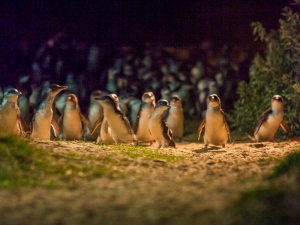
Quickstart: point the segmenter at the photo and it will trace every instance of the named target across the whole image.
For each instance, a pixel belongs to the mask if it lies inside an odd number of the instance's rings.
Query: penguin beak
[[[58,89],[63,90],[64,90],[68,88],[68,86],[62,86]]]

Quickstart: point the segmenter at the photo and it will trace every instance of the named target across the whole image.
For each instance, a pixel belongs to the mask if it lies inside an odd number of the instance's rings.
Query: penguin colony
[[[77,96],[71,93],[63,95],[65,99],[63,109],[60,116],[55,116],[58,110],[55,105],[55,99],[58,94],[69,88],[66,86],[62,86],[55,84],[51,84],[45,87],[44,93],[44,97],[34,112],[31,120],[29,126],[22,116],[25,112],[20,111],[21,107],[18,106],[18,98],[22,93],[14,88],[8,88],[4,93],[3,99],[0,108],[0,132],[5,132],[41,140],[51,140],[51,127],[55,137],[65,140],[82,140],[96,141],[96,143],[118,144],[149,145],[156,143],[157,148],[176,147],[175,141],[181,141],[184,134],[184,115],[181,102],[181,98],[177,95],[170,96],[169,100],[165,99],[161,99],[155,102],[155,95],[151,92],[145,92],[142,96],[140,100],[134,99],[135,102],[140,102],[139,106],[139,110],[132,110],[135,118],[131,115],[127,116],[131,109],[129,102],[133,100],[132,97],[120,100],[116,94],[103,93],[99,90],[94,91],[91,95],[89,108],[86,116],[82,115],[79,105]],[[230,139],[230,130],[225,118],[224,112],[221,107],[221,100],[217,94],[210,94],[207,99],[207,109],[203,120],[198,129],[197,137],[200,141],[202,130],[205,129],[203,138],[205,149],[208,145],[225,146]],[[254,123],[249,135],[250,140],[257,142],[274,141],[274,135],[281,126],[285,132],[289,132],[289,127],[284,120],[283,98],[279,95],[274,95],[271,99],[271,107],[263,113]]]

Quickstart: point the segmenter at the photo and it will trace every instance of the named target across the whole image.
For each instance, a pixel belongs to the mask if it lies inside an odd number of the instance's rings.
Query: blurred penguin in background
[[[89,122],[91,128],[94,127],[95,123],[101,118],[103,117],[103,109],[101,105],[94,99],[96,98],[100,98],[102,95],[102,91],[100,90],[96,90],[92,92],[90,96],[90,103],[88,109],[87,115],[87,119]],[[91,136],[91,132],[86,125],[84,128],[84,140],[95,141],[97,140],[97,138],[100,134],[100,126]]]

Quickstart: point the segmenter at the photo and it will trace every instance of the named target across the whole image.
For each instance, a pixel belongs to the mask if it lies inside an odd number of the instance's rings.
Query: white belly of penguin
[[[223,117],[224,116],[220,113],[207,113],[206,117],[205,130],[204,140],[210,144],[217,145],[226,144],[228,139],[228,132],[227,132]]]
[[[160,142],[165,141],[165,138],[163,134],[163,130],[161,124],[161,119],[152,119],[149,123],[149,130],[150,130],[153,137],[157,142]]]
[[[97,142],[99,142],[107,144],[111,144],[115,143],[111,136],[111,128],[109,127],[107,132],[106,127],[107,120],[104,118],[101,125],[100,130],[99,139],[98,137]]]
[[[120,116],[116,114],[114,115],[110,115],[106,118],[111,129],[111,135],[113,139],[116,143],[129,143],[133,142],[133,134],[130,134],[126,125],[122,118],[120,118]]]
[[[148,141],[152,141],[153,139],[152,135],[149,132],[149,119],[152,113],[151,111],[147,110],[142,110],[140,117],[139,124],[138,129],[137,127],[137,132],[136,134],[138,141],[143,142]]]
[[[1,122],[0,127],[0,131],[12,133],[17,134],[19,133],[18,123],[17,116],[17,111],[13,109],[9,110],[11,109],[4,110],[3,108],[3,110],[0,114],[0,120]]]
[[[52,114],[51,113],[47,113],[41,112],[42,113],[37,113],[34,120],[35,120],[32,125],[33,126],[33,130],[31,136],[33,138],[38,138],[42,140],[50,140],[50,132],[51,126]]]
[[[270,115],[266,121],[262,124],[259,130],[255,135],[255,139],[258,141],[273,141],[274,137],[275,134],[279,127],[281,122],[282,122],[283,116],[281,115]]]
[[[68,140],[81,139],[82,135],[82,122],[78,111],[76,110],[67,110],[66,112],[65,110],[63,121],[63,138]]]
[[[184,121],[183,114],[181,109],[172,109],[172,106],[169,113],[169,115],[166,121],[173,133],[173,135],[174,139],[178,138],[182,138],[184,131]]]

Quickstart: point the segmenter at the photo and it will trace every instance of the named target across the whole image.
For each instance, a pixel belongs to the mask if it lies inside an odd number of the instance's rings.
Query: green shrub
[[[291,129],[290,136],[300,135],[300,119],[299,115],[300,109],[300,88],[299,84],[300,80],[300,23],[299,14],[293,11],[291,7],[285,7],[282,11],[282,17],[279,21],[280,26],[278,30],[272,30],[268,32],[266,30],[260,22],[252,22],[253,34],[260,40],[265,43],[266,49],[263,54],[257,54],[254,59],[250,68],[250,79],[249,83],[243,82],[239,84],[238,90],[239,98],[234,105],[234,110],[232,114],[227,117],[231,126],[241,132],[249,133],[254,122],[264,111],[270,107],[270,101],[273,95],[278,94],[284,98],[285,119],[288,123]],[[300,6],[300,0],[295,0],[292,5]]]

